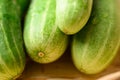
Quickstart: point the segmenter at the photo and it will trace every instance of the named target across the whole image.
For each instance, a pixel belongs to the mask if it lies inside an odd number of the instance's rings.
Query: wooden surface
[[[27,64],[25,70],[21,76],[16,80],[120,80],[120,51],[118,51],[118,54],[112,63],[109,67],[99,74],[95,75],[86,75],[77,70],[74,66],[71,59],[71,55],[70,57],[71,54],[69,50],[67,50],[65,54],[58,60],[52,63],[48,64],[43,64],[45,65],[37,63],[36,63],[30,60]]]

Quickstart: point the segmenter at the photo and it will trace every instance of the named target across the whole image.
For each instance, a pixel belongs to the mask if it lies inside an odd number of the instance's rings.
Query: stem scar
[[[39,52],[38,55],[40,57],[44,57],[45,54],[43,52]]]

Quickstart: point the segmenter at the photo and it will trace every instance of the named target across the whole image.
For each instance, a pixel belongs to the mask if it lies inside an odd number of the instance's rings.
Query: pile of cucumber
[[[0,0],[0,80],[14,80],[19,77],[24,70],[26,62],[25,51],[26,49],[27,53],[32,60],[41,64],[45,64],[54,62],[55,61],[61,57],[64,53],[68,46],[68,44],[70,44],[71,50],[71,54],[73,62],[76,68],[80,71],[86,74],[95,74],[99,73],[105,69],[106,69],[113,60],[117,54],[117,53],[120,48],[120,9],[119,0],[30,0]],[[22,28],[21,19],[21,15],[26,15],[24,20],[24,27],[22,31]],[[71,37],[72,35],[72,39],[71,41]],[[25,44],[25,49],[24,47]]]

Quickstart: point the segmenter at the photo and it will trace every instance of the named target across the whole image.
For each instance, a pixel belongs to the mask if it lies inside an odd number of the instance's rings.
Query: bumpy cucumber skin
[[[55,13],[56,7],[56,0],[33,0],[31,5],[30,6],[30,10],[28,12],[25,23],[24,34],[24,40],[27,51],[30,57],[35,61],[39,63],[48,63],[52,62],[56,60],[63,54],[67,47],[68,41],[68,36],[61,32],[58,27],[56,23],[56,17]],[[43,57],[39,56],[39,53],[42,53]]]
[[[90,19],[85,27],[77,34],[73,37],[72,50],[72,56],[75,67],[76,66],[78,70],[82,71],[83,73],[90,74],[96,74],[102,71],[107,68],[107,67],[113,60],[120,46],[120,23],[119,25],[120,19],[120,11],[119,9],[120,7],[118,3],[119,3],[119,0],[94,0],[93,3],[93,10]],[[108,3],[109,1],[109,5]]]
[[[14,0],[0,0],[0,80],[12,80],[18,77],[23,72],[25,65],[25,56],[23,48],[22,32],[21,30],[19,13],[19,9],[18,9],[16,4]]]
[[[82,29],[87,22],[90,16],[91,11],[92,7],[93,0],[56,0],[57,7],[56,8],[56,12],[57,18],[56,16],[57,23],[61,31],[68,35],[72,35],[76,33]]]

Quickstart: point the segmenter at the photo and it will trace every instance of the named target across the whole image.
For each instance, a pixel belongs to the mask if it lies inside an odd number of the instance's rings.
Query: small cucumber
[[[57,15],[56,17],[57,23],[61,31],[62,31],[66,34],[71,35],[76,33],[82,29],[87,22],[90,16],[92,6],[93,0],[56,0],[56,6],[57,4],[56,11],[56,15]]]
[[[110,66],[109,65],[113,60],[120,46],[120,12],[119,7],[120,9],[119,0],[94,0],[93,3],[93,10],[90,19],[85,27],[78,33],[73,37],[72,50],[72,55],[73,61],[76,67],[81,71],[87,74],[96,74],[102,71],[108,67],[106,66]]]
[[[13,80],[17,78],[19,76],[20,76],[24,69],[25,65],[25,56],[23,48],[22,32],[21,30],[20,21],[19,10],[15,1],[13,0],[0,0],[0,80]]]
[[[39,63],[48,63],[52,62],[56,60],[63,54],[66,49],[68,42],[68,36],[61,32],[58,27],[56,23],[56,0],[34,0],[31,2],[30,9],[28,12],[25,23],[24,34],[24,39],[26,48],[29,55],[33,60]]]

